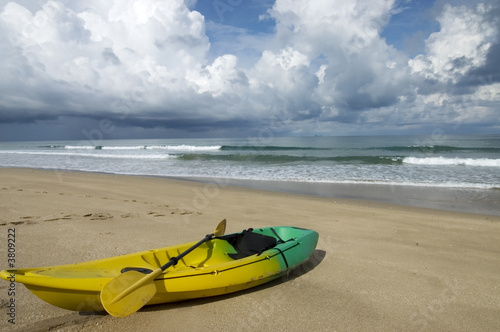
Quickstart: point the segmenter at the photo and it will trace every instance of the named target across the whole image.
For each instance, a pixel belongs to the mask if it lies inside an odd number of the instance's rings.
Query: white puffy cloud
[[[316,107],[321,120],[354,121],[360,115],[355,112],[364,109],[377,108],[395,103],[402,90],[406,92],[405,85],[406,59],[383,41],[379,35],[389,18],[389,12],[394,4],[393,0],[387,1],[311,1],[277,0],[270,13],[277,21],[276,44],[289,53],[300,52],[304,57],[303,65],[309,67],[309,75],[317,77],[308,81],[312,85],[306,90],[303,86],[304,94]]]
[[[495,9],[488,5],[480,4],[473,7],[460,6],[456,7],[446,4],[437,19],[440,24],[440,30],[430,35],[426,42],[426,52],[410,59],[408,63],[418,94],[415,104],[416,111],[412,118],[420,123],[429,123],[451,125],[455,131],[464,126],[475,124],[479,125],[490,124],[494,126],[497,121],[498,115],[496,111],[500,96],[497,82],[492,80],[491,72],[487,75],[479,75],[485,66],[493,66],[498,67],[498,60],[493,60],[492,50],[499,45],[499,21],[491,19]],[[491,61],[496,62],[496,66],[492,65]],[[420,114],[420,119],[416,118]]]
[[[282,42],[287,44],[291,42],[303,52],[309,52],[313,55],[320,54],[337,55],[339,46],[346,56],[356,53],[380,37],[379,33],[389,18],[388,14],[395,0],[374,1],[366,0],[349,1],[335,0],[317,0],[313,1],[301,0],[277,0],[271,12],[272,17],[277,20],[277,36]]]
[[[450,80],[456,83],[460,75],[464,75],[473,68],[483,66],[492,43],[498,39],[498,31],[493,22],[487,21],[485,13],[492,9],[483,4],[479,4],[474,8],[468,8],[464,6],[456,7],[446,4],[442,13],[437,19],[441,27],[440,31],[434,33],[426,40],[426,54],[421,54],[410,60],[409,65],[413,73],[417,73],[429,79]]]
[[[217,97],[224,93],[229,93],[234,92],[234,83],[239,82],[245,85],[246,81],[246,75],[236,68],[237,64],[237,57],[231,54],[227,54],[216,58],[212,64],[208,65],[201,71],[197,68],[194,70],[187,72],[187,79],[196,90],[199,93],[211,92],[212,96]]]
[[[178,93],[180,87],[184,92],[191,93],[186,88],[185,77],[186,71],[194,67],[202,68],[210,44],[204,30],[204,19],[202,15],[186,8],[183,1],[138,1],[134,0],[109,2],[105,5],[100,2],[85,2],[86,7],[79,9],[50,0],[34,14],[23,7],[14,3],[7,3],[1,14],[3,31],[10,37],[7,46],[11,52],[16,54],[18,60],[11,61],[8,66],[2,68],[20,85],[27,77],[16,77],[16,71],[29,71],[35,84],[45,84],[48,80],[54,94],[60,93],[60,98],[76,103],[84,101],[75,100],[75,94],[66,95],[68,87],[90,98],[98,98],[125,99],[140,93],[144,102],[148,101],[154,103],[153,93],[160,91],[171,97]],[[21,90],[19,98],[26,98],[25,90]],[[37,99],[41,97],[34,93],[33,98]],[[95,111],[102,111],[103,105]],[[92,113],[92,108],[85,111]]]

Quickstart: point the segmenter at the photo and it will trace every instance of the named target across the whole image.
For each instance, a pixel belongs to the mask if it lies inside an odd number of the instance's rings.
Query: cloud
[[[424,37],[425,52],[412,57],[390,45],[381,35],[392,14],[404,12],[405,6],[393,0],[370,1],[277,0],[269,10],[260,16],[276,23],[274,30],[263,33],[211,21],[198,12],[193,1],[171,0],[167,2],[158,0],[62,1],[49,0],[39,8],[9,1],[0,11],[0,54],[3,60],[0,66],[0,126],[18,123],[52,123],[58,119],[77,125],[67,119],[110,119],[116,127],[176,130],[186,132],[242,132],[279,122],[278,131],[291,134],[333,133],[377,128],[381,130],[458,123],[462,125],[487,121],[499,125],[494,114],[499,105],[500,67],[499,5],[493,2],[458,6],[446,5],[439,8],[436,18],[440,30]]]
[[[482,3],[472,10],[464,6],[454,7],[448,4],[444,6],[443,13],[437,18],[442,28],[439,32],[431,34],[426,43],[426,54],[418,56],[408,62],[413,73],[417,73],[429,79],[436,79],[440,81],[449,81],[455,83],[472,69],[484,65],[488,52],[492,45],[498,38],[498,28],[491,22],[487,21],[485,15],[489,9]]]
[[[317,1],[312,5],[310,1],[277,1],[270,14],[277,20],[277,42],[302,53],[308,59],[310,70],[317,70],[321,72],[321,79],[317,82],[309,81],[312,85],[307,89],[302,87],[305,92],[304,97],[309,94],[320,110],[325,110],[329,115],[322,120],[346,122],[358,121],[359,111],[379,108],[395,104],[399,99],[398,94],[405,93],[405,84],[406,58],[385,43],[380,37],[380,33],[389,18],[389,13],[393,5],[393,1],[380,2],[366,1],[349,2],[341,1]],[[316,61],[322,65],[318,68],[314,67]]]
[[[460,6],[456,7],[446,4],[437,19],[441,27],[440,31],[432,34],[426,41],[426,53],[417,56],[408,62],[419,93],[418,105],[430,115],[429,120],[438,123],[453,123],[460,125],[486,123],[497,123],[496,110],[500,101],[500,85],[496,83],[500,61],[496,55],[500,45],[500,27],[497,13],[499,9],[489,5],[479,4],[473,7]],[[495,80],[492,79],[495,74]]]
[[[57,96],[58,102],[66,104],[68,113],[81,111],[98,114],[107,108],[109,113],[113,111],[109,101],[137,103],[133,111],[141,112],[143,108],[154,107],[157,100],[152,96],[153,92],[162,92],[174,100],[180,89],[190,92],[184,79],[187,69],[201,67],[210,44],[204,32],[204,21],[201,14],[187,10],[182,1],[171,1],[167,7],[162,1],[135,1],[117,2],[104,8],[100,3],[85,2],[89,6],[79,11],[55,1],[49,1],[34,15],[25,8],[14,3],[8,3],[1,12],[2,28],[10,38],[7,45],[13,55],[4,70],[9,80],[3,79],[4,86],[16,83],[16,87],[26,86],[16,94],[16,89],[10,89],[9,96],[21,101],[26,105],[40,103],[48,91]],[[42,113],[44,105],[50,113],[51,105],[49,100],[38,108]],[[2,106],[14,107],[3,100]],[[32,80],[33,86],[23,84]]]
[[[248,79],[244,73],[236,69],[237,59],[234,55],[227,54],[216,58],[213,64],[207,65],[202,71],[196,70],[187,73],[187,79],[199,94],[209,92],[213,97],[217,97],[225,93],[232,93],[235,85],[240,84],[246,87],[248,84]]]

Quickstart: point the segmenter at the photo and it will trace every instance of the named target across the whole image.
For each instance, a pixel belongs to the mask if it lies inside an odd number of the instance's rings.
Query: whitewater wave
[[[156,146],[146,147],[149,149],[162,149],[174,151],[214,151],[219,150],[221,149],[221,145],[208,146],[202,146],[182,145],[168,145],[166,146]]]
[[[83,153],[61,152],[53,152],[31,151],[1,151],[0,153],[5,154],[31,155],[61,156],[66,157],[83,157],[96,158],[127,159],[163,159],[176,158],[176,155],[164,154],[148,154],[144,155],[122,154],[105,154]]]
[[[63,149],[72,150],[84,150],[99,149],[102,147],[98,146],[77,146],[67,145],[63,147],[65,148]],[[59,146],[53,146],[53,148],[57,148]]]
[[[471,151],[469,152],[494,153],[500,153],[500,148],[490,147],[460,147],[444,145],[412,145],[410,146],[395,146],[375,147],[370,149],[378,150],[382,150],[402,152],[419,153],[433,154],[442,153],[451,153],[456,152],[461,153]]]
[[[149,146],[145,145],[133,146],[108,146],[76,145],[66,145],[63,149],[70,150],[139,150],[143,149],[148,150],[159,150],[182,151],[214,151],[222,149],[220,145],[208,146],[177,145],[153,145]],[[58,148],[58,146],[54,146],[53,148]]]
[[[500,159],[478,158],[479,159],[471,158],[456,158],[434,157],[427,157],[423,158],[415,157],[405,157],[402,162],[406,164],[436,166],[464,166],[487,167],[500,167]]]

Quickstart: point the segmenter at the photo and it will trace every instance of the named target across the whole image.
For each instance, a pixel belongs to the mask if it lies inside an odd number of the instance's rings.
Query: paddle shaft
[[[194,245],[188,249],[177,256],[176,257],[172,257],[165,265],[161,266],[161,271],[163,271],[169,267],[171,266],[175,266],[178,262],[181,259],[203,243],[211,239],[216,236],[220,236],[224,235],[226,227],[226,219],[223,219],[217,226],[214,232],[205,236],[205,238],[204,238]]]
[[[214,234],[207,234],[206,237],[188,249],[177,256],[171,258],[169,262],[168,262],[159,269],[157,269],[150,274],[139,280],[125,289],[112,300],[111,303],[115,303],[120,300],[132,291],[138,288],[145,283],[153,280],[158,276],[166,269],[171,266],[175,266],[178,262],[181,259],[202,244],[207,241],[214,237]]]
[[[181,259],[199,246],[213,237],[215,237],[214,236],[213,232],[212,234],[208,234],[205,238],[201,240],[197,243],[188,249],[177,256],[171,258],[167,263],[162,266],[161,267],[162,272],[163,271],[169,267],[171,266],[175,266],[178,262]]]

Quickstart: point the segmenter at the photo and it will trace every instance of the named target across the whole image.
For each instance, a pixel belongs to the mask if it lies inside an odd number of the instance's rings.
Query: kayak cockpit
[[[197,269],[232,262],[255,254],[259,255],[266,250],[275,247],[278,242],[275,237],[270,236],[253,232],[249,229],[239,233],[218,237],[204,243],[194,250],[191,254],[180,259],[176,265],[170,269],[179,271],[188,269]],[[142,258],[148,265],[158,267],[164,263],[177,256],[186,249],[184,246],[170,248],[166,250],[155,250],[143,254]],[[123,270],[136,270],[144,268],[138,267],[136,268],[126,268]],[[150,273],[151,271],[144,270],[143,273]]]

